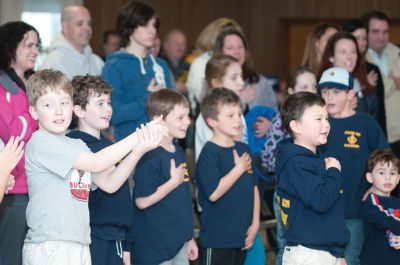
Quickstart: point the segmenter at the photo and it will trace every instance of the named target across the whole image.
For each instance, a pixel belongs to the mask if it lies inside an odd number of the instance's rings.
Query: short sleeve
[[[215,191],[219,184],[220,180],[222,176],[222,172],[219,171],[220,167],[218,164],[218,160],[215,156],[211,150],[203,150],[200,155],[199,159],[197,163],[196,172],[196,180],[198,184],[199,189],[203,192],[208,199],[214,191]]]
[[[80,140],[57,137],[42,137],[30,145],[27,146],[27,152],[26,156],[28,156],[27,160],[61,177],[62,178],[66,178],[76,161],[83,152],[90,152],[89,148],[87,147],[85,143]]]

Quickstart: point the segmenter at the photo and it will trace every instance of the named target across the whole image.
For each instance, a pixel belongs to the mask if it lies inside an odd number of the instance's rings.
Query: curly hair
[[[85,109],[88,102],[89,96],[92,95],[100,96],[103,94],[110,95],[111,97],[112,92],[112,88],[99,76],[86,75],[84,76],[74,76],[71,82],[73,89],[73,104],[78,105],[83,109]]]
[[[16,59],[16,51],[18,46],[20,42],[24,40],[25,34],[30,31],[34,31],[38,36],[39,46],[40,48],[40,40],[38,31],[32,26],[24,22],[20,21],[12,21],[0,26],[0,69],[4,70],[9,68],[12,62],[12,61]]]
[[[130,42],[130,37],[136,28],[140,26],[144,26],[154,17],[156,20],[156,26],[157,32],[160,25],[160,21],[158,16],[153,8],[147,4],[135,1],[129,1],[121,10],[118,15],[117,20],[117,31],[121,37],[121,46],[124,47],[128,46]]]

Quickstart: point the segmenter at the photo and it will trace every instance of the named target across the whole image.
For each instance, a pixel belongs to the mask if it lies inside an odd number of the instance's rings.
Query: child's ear
[[[372,174],[373,173],[367,172],[366,174],[366,178],[368,182],[372,184],[373,183]]]
[[[291,120],[289,123],[289,126],[293,133],[296,134],[300,134],[301,132],[300,130],[301,126],[300,122],[295,120]]]
[[[31,116],[32,116],[34,120],[38,120],[37,112],[35,107],[33,106],[29,106],[29,112]]]
[[[211,128],[213,128],[217,125],[217,121],[214,119],[210,117],[206,119],[206,124]]]
[[[81,106],[78,105],[74,105],[73,108],[74,114],[79,118],[83,118],[84,116],[84,111]]]
[[[286,90],[288,90],[288,94],[290,95],[294,94],[294,89],[290,87]]]
[[[334,58],[332,57],[330,57],[329,60],[329,62],[333,63],[334,62]]]
[[[348,98],[349,100],[353,99],[356,95],[356,93],[354,89],[349,89],[347,92]]]

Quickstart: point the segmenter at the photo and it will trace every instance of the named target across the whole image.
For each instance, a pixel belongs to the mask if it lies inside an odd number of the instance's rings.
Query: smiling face
[[[162,123],[164,125],[169,129],[169,136],[172,138],[182,139],[186,137],[186,133],[188,128],[190,124],[190,120],[189,115],[190,111],[188,107],[184,105],[175,105],[174,107],[165,118]]]
[[[389,41],[389,25],[387,21],[373,18],[369,21],[369,30],[368,39],[369,47],[379,54],[381,54],[388,43]]]
[[[398,168],[395,167],[392,162],[386,163],[381,162],[376,165],[372,171],[366,174],[367,181],[373,185],[372,192],[378,195],[387,197],[390,196],[391,191],[395,189],[395,188],[399,182],[399,177]]]
[[[62,31],[65,38],[77,51],[82,52],[86,45],[89,44],[92,35],[91,16],[89,12],[85,7],[79,6],[75,6],[73,7],[67,8],[65,20],[62,23]]]
[[[246,57],[246,51],[245,46],[242,40],[238,35],[234,34],[230,35],[227,35],[224,39],[223,43],[222,52],[223,54],[232,56],[233,57],[239,61],[240,65],[243,65],[245,61]]]
[[[38,121],[39,125],[39,130],[47,132],[58,135],[64,135],[71,122],[73,109],[71,96],[62,90],[53,91],[49,89],[45,93],[37,99],[35,106],[30,106],[30,112],[33,118]]]
[[[12,61],[10,66],[18,73],[23,73],[26,71],[34,68],[36,59],[39,53],[38,40],[38,36],[35,31],[31,30],[26,33],[22,41],[18,45],[15,56],[15,60]]]
[[[330,129],[330,125],[328,121],[328,114],[327,110],[325,106],[314,105],[306,108],[300,120],[298,121],[291,121],[290,124],[291,128],[295,135],[294,140],[295,143],[305,147],[315,152],[317,146],[327,143],[327,139]]]
[[[154,44],[157,35],[156,18],[154,17],[148,21],[146,25],[142,26],[138,26],[133,32],[130,37],[130,42],[143,48],[151,48]]]
[[[108,128],[109,124],[112,114],[111,100],[109,94],[101,94],[100,96],[92,92],[88,97],[88,100],[84,110],[79,106],[74,106],[74,110],[75,114],[79,119],[78,123],[79,125],[79,130],[84,131],[94,136],[98,135],[100,131]]]
[[[340,67],[345,69],[349,72],[352,73],[354,70],[356,66],[357,60],[357,49],[356,42],[355,44],[352,40],[346,39],[341,39],[336,42],[336,44],[334,50],[334,55],[331,59],[334,67]]]

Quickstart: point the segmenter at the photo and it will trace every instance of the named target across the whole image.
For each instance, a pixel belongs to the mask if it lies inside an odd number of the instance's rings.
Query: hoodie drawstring
[[[117,255],[121,258],[123,258],[123,251],[122,244],[120,240],[116,240],[115,243],[116,241],[116,245]]]

